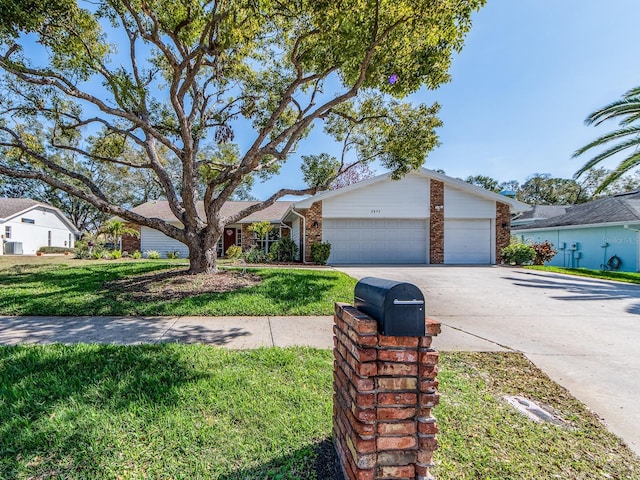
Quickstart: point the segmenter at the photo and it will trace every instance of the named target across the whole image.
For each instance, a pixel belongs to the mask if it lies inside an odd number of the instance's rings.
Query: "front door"
[[[236,244],[236,229],[234,228],[228,227],[224,229],[223,236],[223,250],[222,255],[226,255],[226,252],[229,247]]]

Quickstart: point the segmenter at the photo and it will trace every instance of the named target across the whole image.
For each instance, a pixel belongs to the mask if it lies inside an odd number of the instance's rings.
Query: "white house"
[[[303,261],[311,262],[310,245],[317,242],[331,242],[330,264],[495,264],[501,261],[500,250],[510,243],[510,214],[528,210],[529,206],[511,198],[497,194],[422,167],[399,180],[392,180],[389,174],[384,174],[347,187],[322,193],[297,202],[277,202],[270,207],[226,228],[218,249],[222,254],[232,243],[246,247],[255,242],[247,228],[252,222],[266,220],[274,224],[273,241],[281,235],[290,235],[299,248]],[[152,229],[142,227],[139,247],[134,246],[130,249],[156,250],[163,254],[171,250],[178,250],[184,257],[188,252],[186,246]],[[165,201],[153,201],[133,209],[140,214],[177,222]],[[245,202],[227,202],[223,207],[223,216],[247,206]]]
[[[431,170],[421,168],[397,180],[392,180],[390,172],[340,189],[325,192],[295,203],[284,217],[284,221],[291,223],[292,235],[307,262],[311,260],[309,246],[316,242],[331,242],[330,264],[495,264],[501,261],[501,249],[510,243],[510,218],[512,213],[528,210],[529,206],[512,198],[497,194]]]
[[[78,231],[69,219],[57,208],[30,199],[18,198],[0,198],[0,234],[3,241],[3,247],[0,252],[4,254],[35,254],[40,247],[48,246],[73,248]]]

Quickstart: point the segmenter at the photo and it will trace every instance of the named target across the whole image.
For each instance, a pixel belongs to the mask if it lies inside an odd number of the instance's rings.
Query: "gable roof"
[[[514,227],[514,230],[536,229],[552,227],[587,225],[636,223],[640,222],[640,191],[634,191],[603,198],[569,207],[565,214],[537,221],[531,224]]]
[[[79,231],[75,225],[69,220],[69,218],[57,208],[47,204],[26,198],[0,198],[0,221],[7,221],[19,215],[38,208],[50,211],[59,217],[69,228],[73,232],[77,234]]]
[[[412,172],[426,177],[440,181],[447,185],[473,194],[485,199],[508,204],[513,211],[523,211],[528,210],[530,206],[512,198],[492,192],[482,188],[426,168],[420,168]],[[366,187],[376,183],[391,179],[391,171],[377,176],[342,188],[323,192],[294,203],[294,208],[310,208],[312,204],[318,201],[338,196],[357,189]]]
[[[268,221],[272,223],[279,223],[293,202],[287,201],[276,201],[274,204],[260,211],[254,213],[240,220],[238,223],[251,223],[263,221]],[[169,202],[165,200],[153,200],[140,205],[131,210],[140,215],[151,218],[157,218],[166,221],[178,221],[169,206]],[[260,202],[246,201],[228,201],[221,207],[221,216],[227,217],[237,213],[245,208]],[[203,202],[198,202],[197,207],[198,214],[203,218],[206,218]]]
[[[572,205],[534,205],[530,210],[520,213],[513,218],[511,222],[512,226],[530,224],[536,221],[543,220],[565,214],[567,210]]]
[[[4,220],[14,216],[22,212],[30,209],[31,207],[41,205],[40,203],[34,200],[25,198],[0,198],[0,219]]]

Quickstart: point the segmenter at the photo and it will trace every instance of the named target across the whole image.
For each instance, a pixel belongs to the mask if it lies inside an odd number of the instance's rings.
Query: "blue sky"
[[[441,103],[440,117],[445,125],[437,131],[442,145],[429,155],[425,163],[426,168],[441,169],[454,178],[482,174],[504,181],[515,179],[522,182],[532,173],[549,173],[557,177],[570,178],[584,160],[570,158],[575,150],[616,126],[611,124],[596,128],[584,125],[584,119],[593,110],[618,98],[629,89],[640,84],[640,59],[638,53],[640,37],[637,21],[640,16],[640,0],[488,0],[487,5],[474,15],[474,23],[461,53],[455,57],[451,71],[452,81],[435,91],[421,91],[410,97],[414,102]],[[279,187],[302,187],[298,161],[293,157],[277,177],[265,183],[256,183],[252,193],[263,199]],[[318,132],[309,138],[300,153],[325,151],[322,135]]]

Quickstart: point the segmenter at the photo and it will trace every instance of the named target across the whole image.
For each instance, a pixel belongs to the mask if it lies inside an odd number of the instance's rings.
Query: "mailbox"
[[[383,335],[392,336],[425,336],[425,303],[423,293],[413,284],[372,277],[365,277],[356,284],[354,306],[359,310],[376,320],[378,324],[378,332]]]

